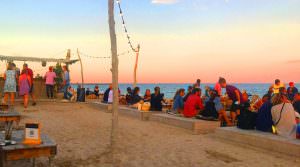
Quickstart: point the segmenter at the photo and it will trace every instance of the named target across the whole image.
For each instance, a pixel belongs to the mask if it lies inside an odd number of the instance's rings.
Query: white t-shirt
[[[110,90],[109,93],[108,99],[108,103],[113,103],[113,90]]]

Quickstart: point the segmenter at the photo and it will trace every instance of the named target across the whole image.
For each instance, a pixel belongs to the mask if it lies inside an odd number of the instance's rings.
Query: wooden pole
[[[138,45],[138,46],[135,52],[136,52],[136,59],[134,69],[134,80],[133,87],[134,89],[137,85],[137,74],[138,62],[140,49],[140,45]]]
[[[80,62],[81,68],[81,77],[82,79],[81,88],[85,87],[84,86],[84,79],[83,70],[83,66],[80,54],[79,50],[77,47],[77,52],[78,58]]]
[[[118,82],[118,65],[117,46],[117,41],[115,31],[114,11],[114,0],[108,0],[108,7],[109,23],[109,27],[111,44],[112,64],[112,70],[111,68],[112,75],[113,95],[112,117],[112,124],[111,137],[111,141],[112,155],[114,154],[115,150],[115,146],[117,141],[118,135],[118,106],[119,101]]]

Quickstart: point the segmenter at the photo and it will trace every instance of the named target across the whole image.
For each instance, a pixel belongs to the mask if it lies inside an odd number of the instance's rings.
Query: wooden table
[[[24,159],[33,159],[33,166],[35,166],[35,158],[44,157],[48,157],[49,159],[49,166],[51,166],[52,161],[55,156],[57,153],[57,147],[56,143],[52,141],[49,137],[43,134],[41,135],[42,143],[43,144],[37,145],[25,145],[22,143],[24,139],[24,131],[14,131],[12,134],[12,140],[17,142],[17,144],[15,145],[3,146],[0,148],[0,158],[1,160],[0,167],[4,167],[7,165],[7,161],[19,160]],[[4,134],[0,132],[0,139],[4,140]]]
[[[7,137],[11,136],[12,128],[13,123],[16,122],[17,124],[18,125],[20,121],[21,117],[21,116],[18,112],[14,111],[0,111],[0,120],[1,122],[5,122],[5,133],[6,131],[5,137]]]
[[[18,112],[14,111],[0,111],[0,121],[6,122],[9,121],[14,121],[19,122],[21,117],[21,116]]]

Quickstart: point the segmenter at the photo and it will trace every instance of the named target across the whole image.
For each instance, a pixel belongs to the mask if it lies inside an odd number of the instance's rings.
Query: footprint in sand
[[[240,160],[237,159],[226,154],[211,150],[208,150],[204,151],[208,154],[208,158],[212,159],[216,159],[224,162],[227,163],[239,162]]]

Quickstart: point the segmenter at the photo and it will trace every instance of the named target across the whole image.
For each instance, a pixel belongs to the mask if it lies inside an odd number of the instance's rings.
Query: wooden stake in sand
[[[112,121],[111,140],[111,144],[112,152],[114,155],[114,150],[118,136],[118,105],[119,101],[118,96],[119,96],[118,87],[118,65],[117,46],[117,41],[115,31],[114,9],[114,0],[108,0],[108,6],[109,24],[110,36],[111,42],[112,62],[112,70],[111,68],[112,74],[113,96],[113,102]]]
[[[138,46],[135,52],[136,52],[136,59],[134,69],[134,79],[133,88],[135,88],[137,84],[137,74],[138,62],[140,49],[140,45],[138,45]]]
[[[83,70],[83,66],[80,54],[79,50],[77,47],[77,52],[78,58],[80,62],[81,68],[81,75],[82,81],[81,88],[85,87],[84,86],[84,81]]]

